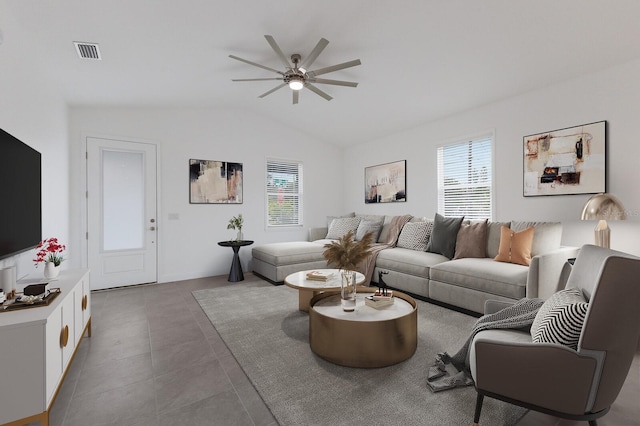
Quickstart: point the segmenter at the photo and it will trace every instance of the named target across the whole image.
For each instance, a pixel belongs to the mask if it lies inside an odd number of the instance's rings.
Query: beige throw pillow
[[[454,259],[467,258],[482,258],[486,257],[487,221],[486,219],[485,221],[472,223],[462,223],[457,235]]]

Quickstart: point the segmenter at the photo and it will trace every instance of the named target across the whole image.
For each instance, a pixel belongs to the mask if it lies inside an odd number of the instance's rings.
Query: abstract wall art
[[[189,162],[190,186],[190,204],[242,204],[243,200],[243,164],[230,162],[190,159]]]
[[[524,147],[524,162],[523,193],[524,197],[533,196],[579,194],[587,194],[605,192],[606,138],[606,121],[592,123],[523,137]]]
[[[365,203],[406,202],[406,160],[393,162],[369,167],[365,167]]]

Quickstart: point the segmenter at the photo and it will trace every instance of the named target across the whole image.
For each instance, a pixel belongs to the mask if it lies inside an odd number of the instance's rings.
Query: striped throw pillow
[[[588,308],[588,303],[583,296],[582,291],[576,288],[570,288],[557,292],[546,301],[539,310],[535,318],[531,327],[532,340],[537,343],[555,343],[565,345],[576,350]]]

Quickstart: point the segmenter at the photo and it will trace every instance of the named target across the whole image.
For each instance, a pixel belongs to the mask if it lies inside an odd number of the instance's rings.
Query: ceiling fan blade
[[[332,72],[343,69],[359,65],[361,65],[361,61],[358,59],[336,65],[323,68],[307,72],[307,74],[311,77]]]
[[[233,55],[229,55],[230,58],[235,59],[242,62],[267,70],[283,75],[284,73],[281,71],[250,61],[241,58]]]
[[[334,98],[329,95],[328,94],[309,83],[307,83],[306,85],[306,89],[307,88],[315,93],[329,101]]]
[[[322,37],[314,48],[309,54],[306,58],[299,66],[299,68],[306,68],[311,66],[312,64],[329,43],[330,42]]]
[[[285,83],[283,83],[266,92],[259,96],[259,98],[262,98],[278,90],[283,87],[287,86],[287,84]]]
[[[291,68],[291,65],[286,57],[278,45],[273,37],[269,35],[264,36],[273,49],[276,53],[286,68]]]
[[[232,81],[264,81],[279,80],[283,80],[283,78],[277,78],[273,77],[275,78],[262,78],[244,79],[232,79]]]
[[[299,98],[299,91],[297,90],[293,90],[293,104],[298,104]]]
[[[318,79],[314,79],[308,80],[314,83],[335,85],[353,87],[357,87],[358,83],[354,82],[342,81],[336,80],[326,79],[316,78]]]

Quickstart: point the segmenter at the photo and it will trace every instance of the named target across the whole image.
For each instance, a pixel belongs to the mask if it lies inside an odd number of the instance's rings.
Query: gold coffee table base
[[[364,305],[364,295],[375,292],[374,288],[358,289],[359,294],[356,312],[348,312],[340,313],[340,294],[328,292],[315,296],[311,301],[309,312],[309,338],[311,350],[323,359],[341,366],[371,368],[384,367],[399,363],[413,356],[417,347],[417,307],[415,301],[407,295],[394,291],[395,305],[377,310]],[[331,305],[328,311],[324,305]],[[313,308],[318,303],[318,309]]]

